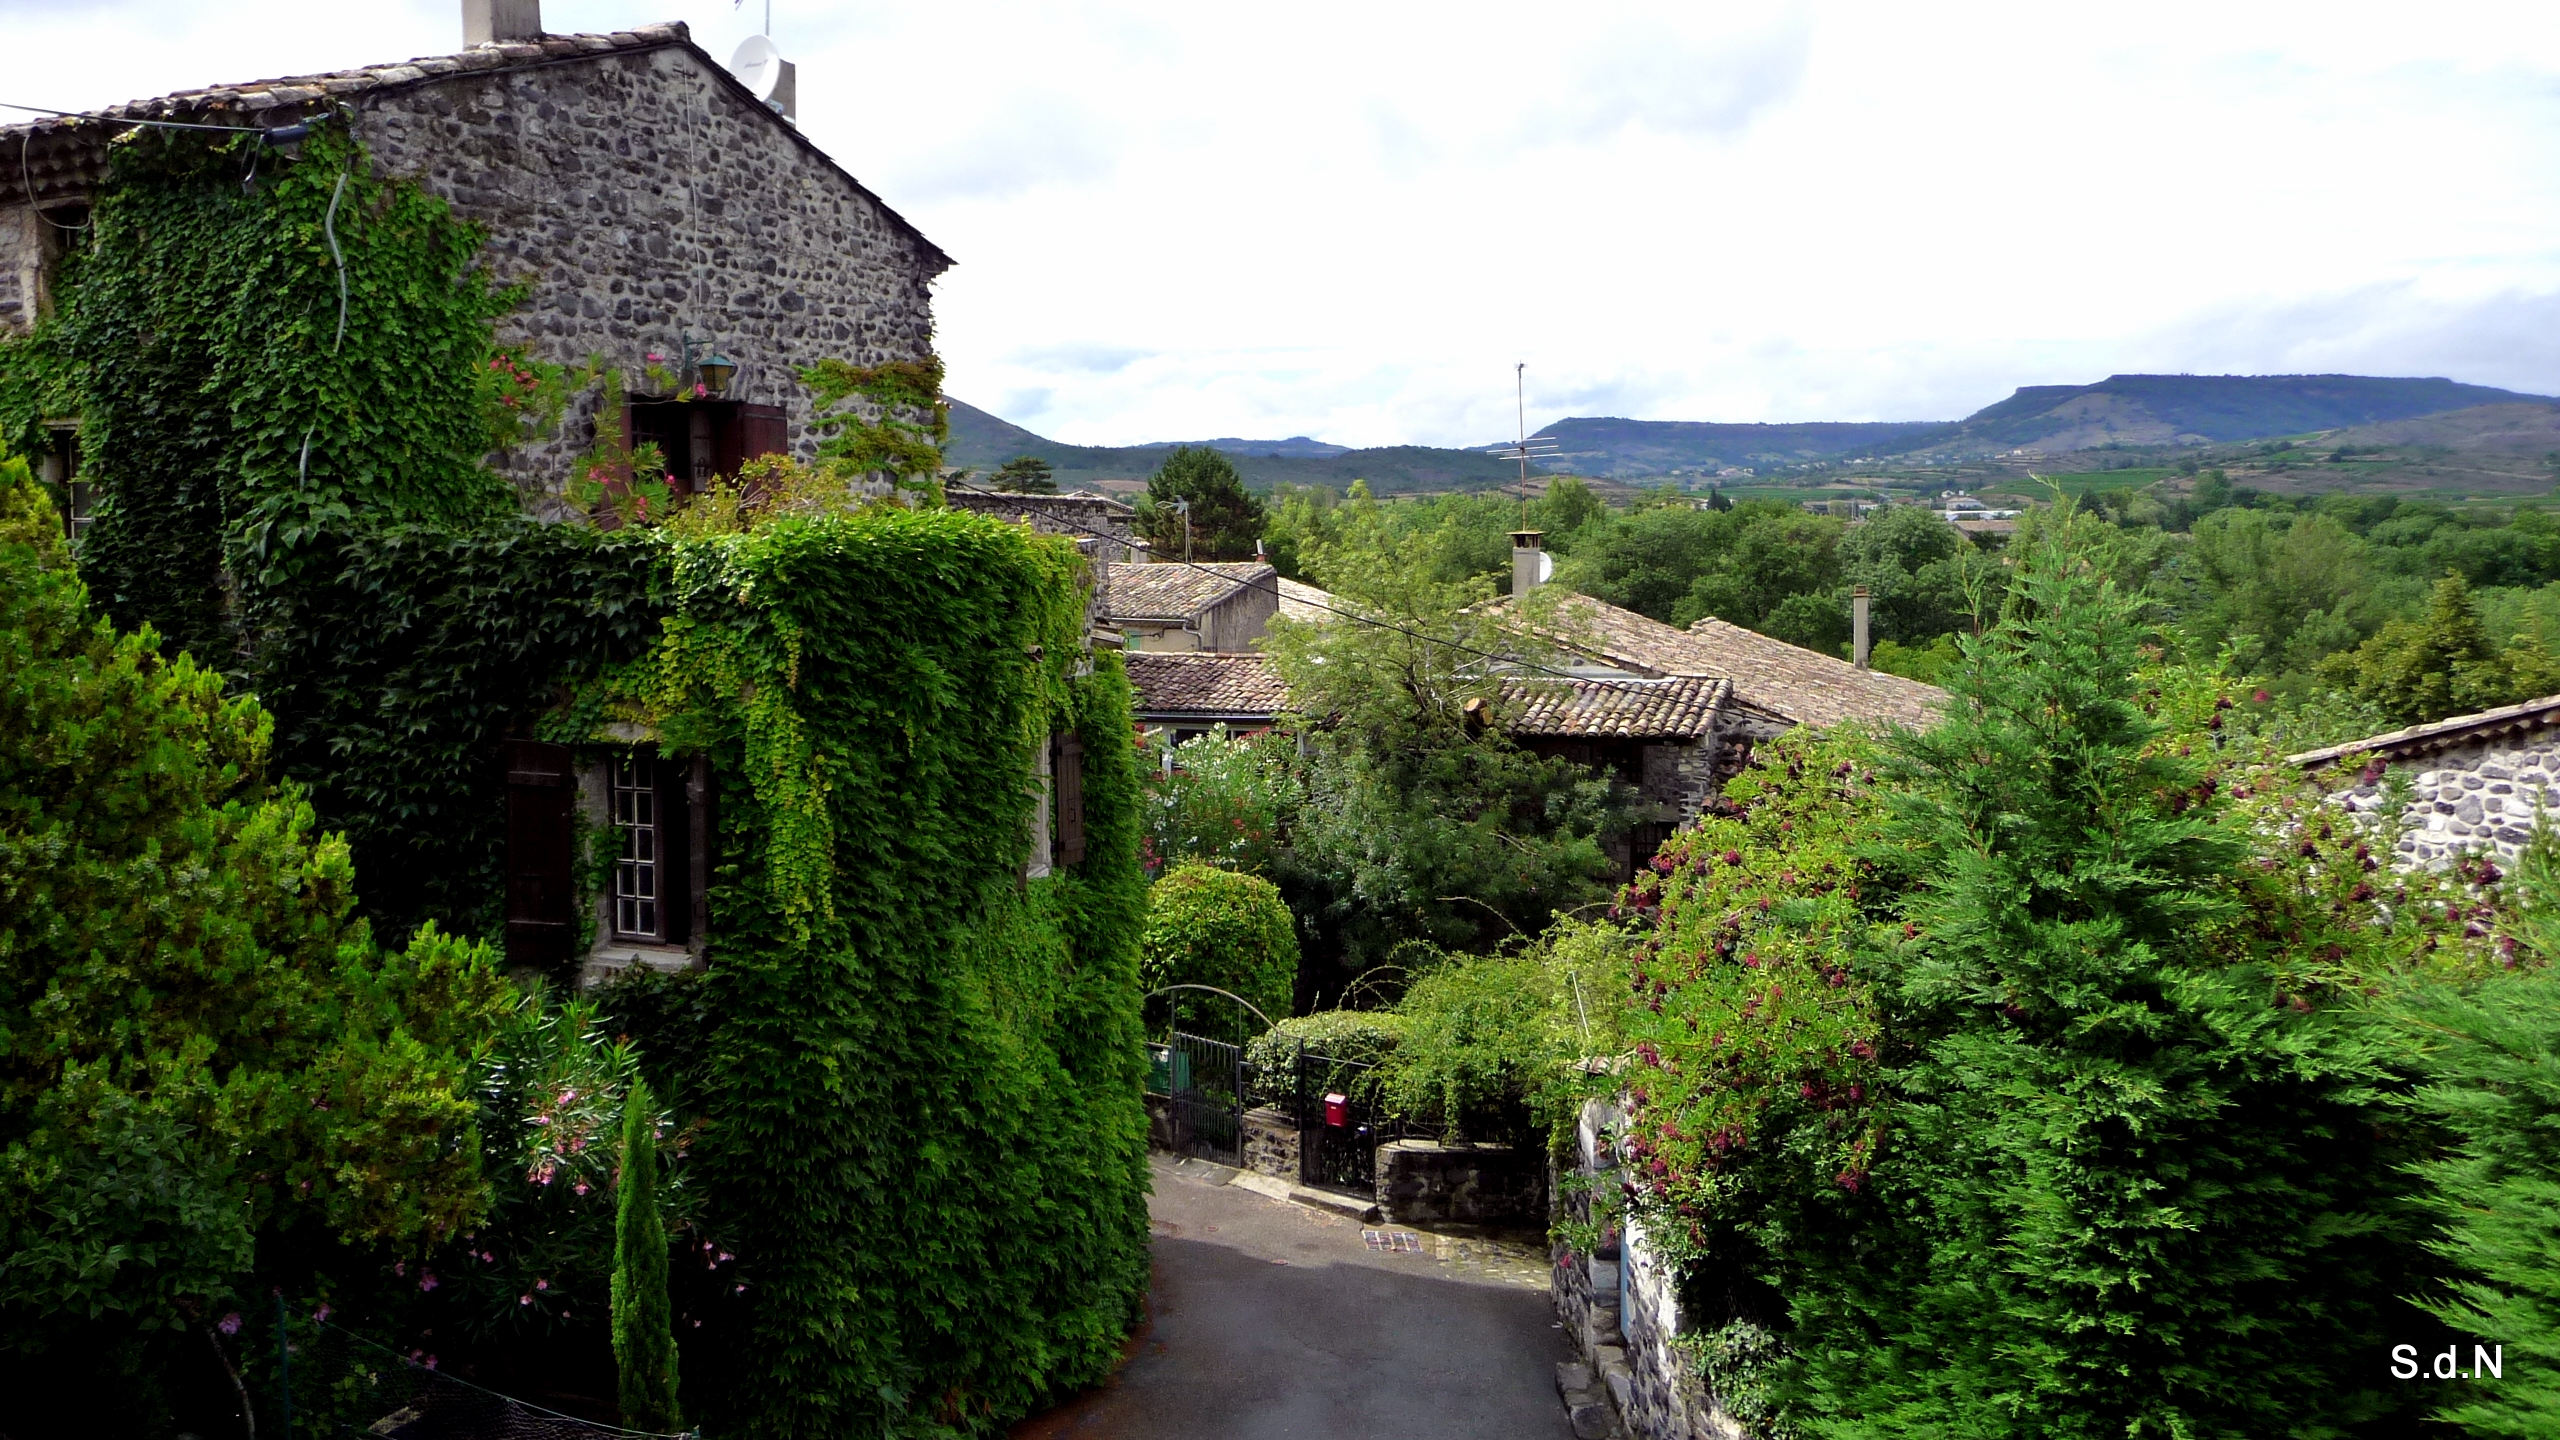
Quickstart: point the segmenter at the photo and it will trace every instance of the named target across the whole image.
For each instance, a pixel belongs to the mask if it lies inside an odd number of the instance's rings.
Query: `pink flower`
[[[646,354],[645,358],[648,362],[655,363],[662,362],[665,357],[661,353],[652,351]]]
[[[430,1271],[422,1271],[419,1287],[422,1292],[431,1292],[437,1288],[441,1281]]]
[[[393,1268],[395,1276],[400,1276],[405,1277],[406,1273],[405,1259],[400,1261],[395,1261]]]
[[[534,1288],[537,1291],[547,1291],[548,1285],[547,1279],[538,1279]]]
[[[582,1181],[573,1186],[573,1193],[578,1196],[584,1197],[589,1191],[590,1187]]]
[[[242,1317],[237,1311],[226,1314],[215,1326],[224,1335],[236,1335],[242,1327],[243,1321]]]
[[[694,388],[694,392],[697,398],[703,397],[707,395],[707,387],[702,383],[698,381]]]
[[[530,1306],[533,1298],[529,1292],[520,1296],[519,1302],[520,1306]]]
[[[312,1315],[312,1320],[325,1323],[333,1312],[333,1309],[325,1300]]]

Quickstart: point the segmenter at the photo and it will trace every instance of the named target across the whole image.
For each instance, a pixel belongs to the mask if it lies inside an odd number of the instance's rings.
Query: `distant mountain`
[[[1339,490],[1363,478],[1377,494],[1496,488],[1517,479],[1517,466],[1478,452],[1413,446],[1355,449],[1301,437],[1278,441],[1223,439],[1187,443],[1211,446],[1231,454],[1248,483],[1260,488],[1282,483],[1330,485]],[[1086,447],[1055,442],[949,396],[950,436],[944,455],[949,463],[988,472],[1015,456],[1030,455],[1050,461],[1063,489],[1113,480],[1142,479],[1153,473],[1176,444],[1171,442],[1125,447]]]
[[[2022,387],[2009,398],[1959,421],[1955,434],[1932,443],[1972,450],[2027,447],[2057,452],[2107,444],[2184,445],[2245,441],[2402,420],[2487,405],[2536,401],[2546,398],[2436,378],[2392,378],[2339,375],[2245,376],[2117,375],[2092,385]]]
[[[1574,417],[1542,427],[1538,433],[1557,442],[1563,467],[1576,474],[1616,478],[1697,472],[1710,475],[1725,467],[1749,468],[1902,452],[1950,435],[1954,428],[1945,422],[1827,422],[1751,424]]]

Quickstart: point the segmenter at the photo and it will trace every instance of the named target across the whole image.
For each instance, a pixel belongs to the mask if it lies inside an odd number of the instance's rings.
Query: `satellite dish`
[[[767,35],[748,36],[738,47],[728,65],[733,73],[759,100],[768,101],[773,99],[787,72],[787,64],[778,48]]]
[[[1537,569],[1536,580],[1542,585],[1552,578],[1554,571],[1554,563],[1552,554],[1543,550],[1538,552],[1536,565]]]

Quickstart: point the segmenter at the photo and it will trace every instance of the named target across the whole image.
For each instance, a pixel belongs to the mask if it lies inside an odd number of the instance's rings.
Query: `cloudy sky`
[[[2117,371],[2421,373],[2560,394],[2560,6],[2537,4],[2016,3],[1332,4],[1253,8],[1114,0],[856,5],[774,0],[773,34],[799,67],[803,127],[960,262],[937,290],[952,393],[1056,438],[1087,443],[1306,433],[1348,444],[1489,442],[1511,433],[1513,363],[1526,362],[1530,425],[1572,414],[1742,421],[1953,418],[2028,384],[2086,382]],[[456,48],[460,0],[280,3],[276,0],[0,0],[0,100],[74,108],[204,83],[328,69]],[[545,0],[549,29],[600,30],[681,17],[718,57],[762,24],[762,0]]]

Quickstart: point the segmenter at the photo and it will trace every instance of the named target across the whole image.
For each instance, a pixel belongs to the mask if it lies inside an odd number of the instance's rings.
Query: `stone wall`
[[[1112,564],[1133,563],[1141,553],[1134,531],[1134,509],[1104,496],[1086,494],[1038,495],[976,492],[954,488],[946,495],[952,507],[1029,524],[1035,532],[1071,536],[1090,548],[1085,552],[1099,561]]]
[[[2394,781],[2406,776],[2410,797],[2401,817],[2395,862],[2404,868],[2445,863],[2464,853],[2486,852],[2510,863],[2528,840],[2541,810],[2560,809],[2560,729],[2542,728],[2481,739],[2367,768],[2353,786],[2335,793],[2336,802],[2357,813],[2376,816],[2388,806]]]
[[[1405,1224],[1503,1225],[1534,1221],[1546,1212],[1544,1161],[1536,1152],[1511,1146],[1447,1144],[1424,1141],[1397,1141],[1379,1145],[1375,1153],[1376,1198],[1387,1222]]]
[[[1301,1153],[1299,1128],[1296,1120],[1276,1110],[1257,1108],[1246,1112],[1242,1118],[1245,1167],[1296,1184],[1301,1179]]]
[[[333,78],[327,85],[271,86],[252,98],[218,91],[201,117],[266,126],[349,106],[356,132],[384,172],[413,179],[489,234],[482,260],[500,281],[528,285],[526,305],[500,325],[501,338],[565,366],[599,357],[641,395],[647,354],[678,370],[685,336],[738,362],[726,399],[784,407],[794,453],[813,454],[812,410],[796,371],[828,357],[861,364],[920,359],[931,353],[931,283],[949,259],[778,116],[757,103],[674,24],[605,37],[554,37],[540,45],[489,47]],[[583,397],[554,440],[523,447],[500,461],[535,513],[565,517],[561,495],[574,457],[594,443],[593,399]],[[38,136],[29,170],[45,203],[78,208],[103,169],[102,128]],[[0,211],[0,331],[32,323],[43,223],[22,205]]]
[[[384,170],[413,178],[490,233],[484,259],[501,279],[531,284],[526,306],[501,326],[502,338],[528,341],[539,358],[570,365],[599,354],[639,389],[645,354],[658,352],[673,370],[685,333],[739,363],[727,398],[786,407],[794,453],[812,455],[811,407],[795,371],[827,357],[863,364],[924,357],[931,349],[930,282],[947,262],[895,214],[731,85],[690,45],[676,44],[452,78],[362,98],[360,132]],[[552,443],[521,448],[504,463],[527,496],[558,496],[574,457],[593,442],[593,414],[583,405]]]
[[[1559,1320],[1582,1358],[1579,1378],[1587,1378],[1589,1398],[1608,1402],[1623,1433],[1635,1440],[1748,1440],[1748,1431],[1718,1404],[1691,1363],[1675,1347],[1686,1322],[1677,1296],[1677,1277],[1635,1226],[1593,1255],[1556,1246],[1552,1295]],[[1589,1185],[1558,1186],[1560,1215],[1585,1224],[1590,1217],[1588,1194],[1616,1183],[1611,1137],[1624,1123],[1624,1111],[1603,1101],[1587,1102],[1577,1127],[1579,1166]],[[1565,1386],[1578,1437],[1598,1440],[1599,1432]]]

